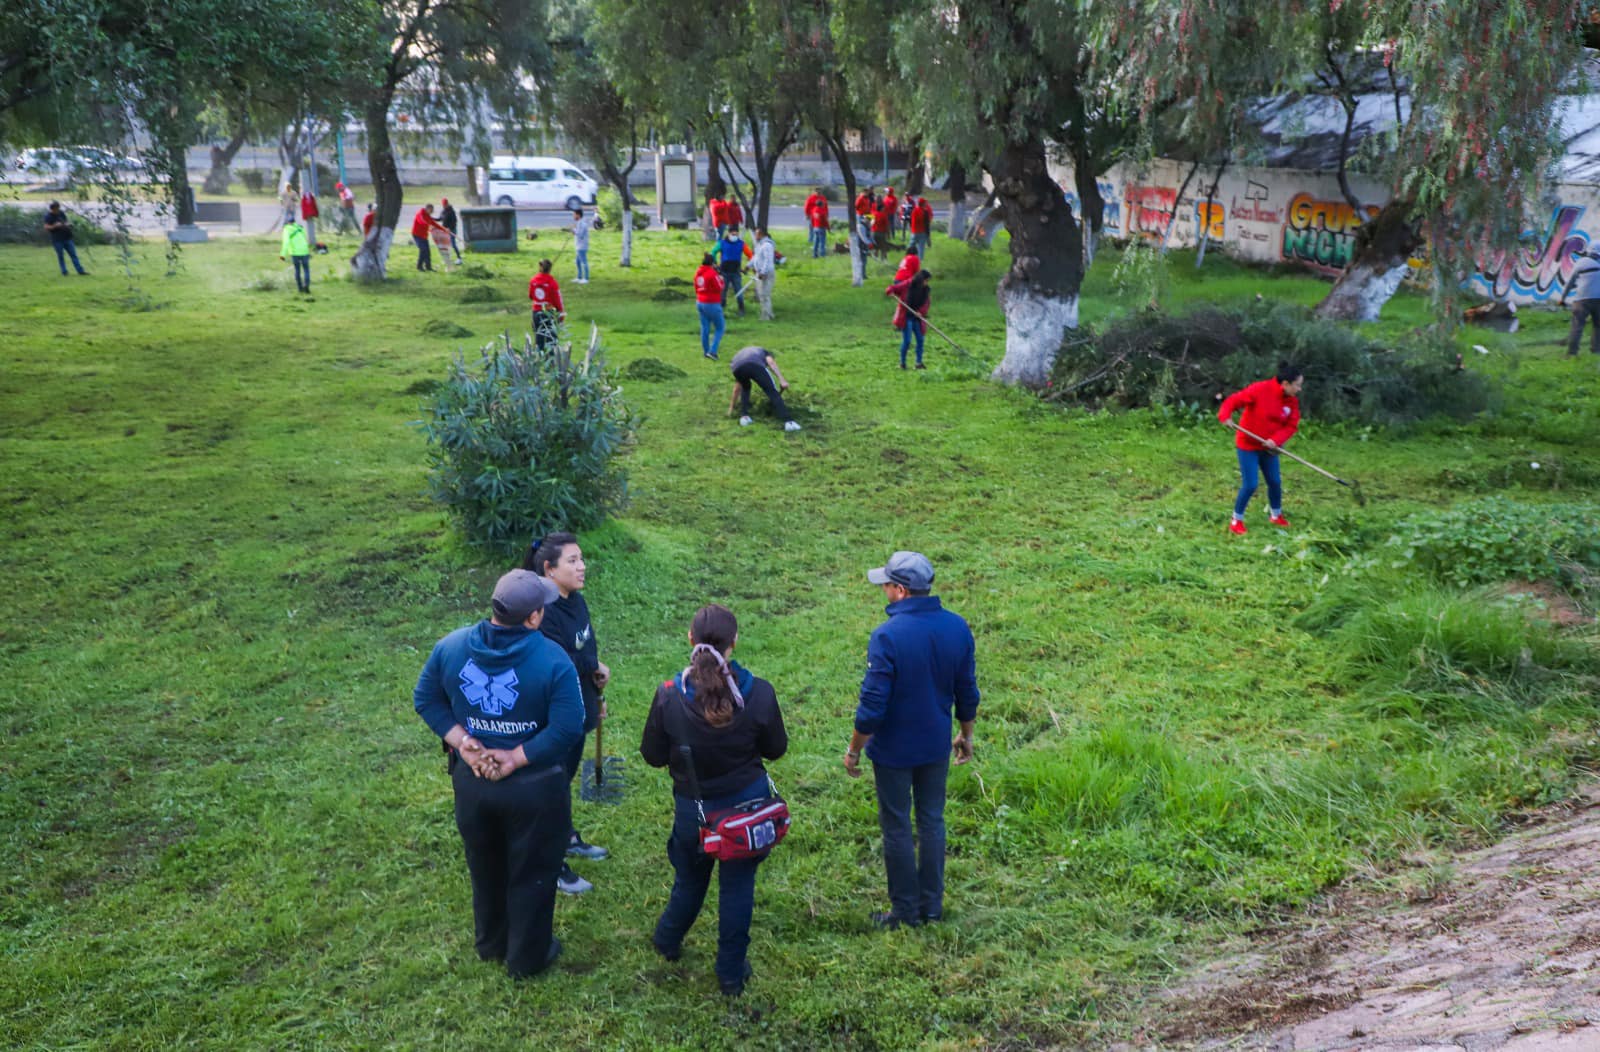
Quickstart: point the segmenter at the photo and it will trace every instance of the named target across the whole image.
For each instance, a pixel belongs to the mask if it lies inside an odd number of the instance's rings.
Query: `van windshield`
[[[580,182],[587,181],[587,177],[580,172],[572,169],[566,169],[563,174],[566,179]]]

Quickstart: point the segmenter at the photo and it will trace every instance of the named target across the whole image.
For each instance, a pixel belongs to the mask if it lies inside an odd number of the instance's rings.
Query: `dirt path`
[[[1383,1050],[1515,1050],[1519,1052],[1600,1052],[1600,786],[1493,846],[1457,859],[1454,866],[1406,894],[1359,888],[1335,893],[1307,915],[1256,938],[1244,951],[1218,962],[1173,991],[1129,1049]]]

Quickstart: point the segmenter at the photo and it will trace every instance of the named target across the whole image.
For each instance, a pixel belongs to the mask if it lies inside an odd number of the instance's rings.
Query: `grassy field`
[[[1363,483],[1370,505],[1288,464],[1289,533],[1224,533],[1236,477],[1229,439],[1213,421],[1153,412],[1096,415],[1060,409],[984,380],[1003,343],[993,291],[1005,257],[936,242],[934,318],[965,350],[930,341],[927,372],[900,372],[880,266],[865,290],[848,287],[846,260],[810,261],[793,233],[774,323],[733,320],[723,354],[758,341],[779,355],[804,432],[784,435],[763,408],[749,429],[727,418],[728,368],[701,360],[692,300],[655,302],[664,278],[689,278],[703,246],[690,235],[641,234],[632,271],[617,270],[612,233],[595,236],[593,284],[566,287],[572,331],[598,324],[612,365],[655,357],[685,375],[623,388],[641,417],[627,514],[582,538],[601,653],[614,671],[605,751],[626,758],[621,805],[577,804],[578,826],[613,858],[580,866],[597,890],[557,904],[566,954],[557,973],[517,986],[472,956],[469,893],[438,747],[411,709],[411,686],[433,641],[479,616],[502,562],[462,545],[424,494],[419,394],[452,358],[502,331],[525,332],[529,254],[473,260],[478,275],[415,274],[404,253],[382,289],[347,284],[333,256],[314,260],[315,298],[299,299],[272,243],[231,240],[184,249],[182,272],[167,279],[157,245],[131,293],[106,248],[92,251],[92,278],[57,278],[48,248],[0,248],[5,287],[0,476],[9,557],[0,620],[4,867],[0,1045],[18,1048],[874,1048],[1079,1045],[1130,1031],[1142,993],[1240,931],[1336,882],[1493,835],[1507,815],[1564,795],[1596,754],[1593,642],[1490,613],[1444,641],[1374,624],[1451,625],[1438,611],[1475,601],[1386,569],[1384,541],[1403,516],[1494,491],[1531,501],[1594,500],[1600,477],[1600,372],[1559,356],[1564,318],[1535,314],[1519,337],[1467,335],[1468,359],[1505,383],[1505,412],[1469,425],[1429,425],[1403,436],[1305,423],[1298,451]],[[711,979],[715,915],[701,918],[678,965],[660,962],[646,940],[668,890],[669,781],[635,754],[653,684],[685,663],[683,634],[693,609],[715,599],[741,616],[740,659],[776,684],[793,743],[773,772],[798,815],[795,833],[761,870],[748,995],[727,1003]],[[926,930],[873,933],[865,917],[886,904],[871,786],[840,771],[867,635],[883,611],[863,572],[902,546],[929,553],[946,603],[969,618],[979,642],[978,761],[951,776],[948,923]],[[1168,302],[1317,301],[1326,286],[1301,276],[1174,256]],[[1087,281],[1083,314],[1093,322],[1144,302],[1143,288],[1118,288],[1110,254]],[[1426,319],[1425,303],[1403,294],[1380,330],[1398,337]],[[1372,616],[1340,623],[1317,612],[1350,593]],[[431,320],[456,321],[472,338],[421,337]],[[465,302],[474,287],[504,299]]]

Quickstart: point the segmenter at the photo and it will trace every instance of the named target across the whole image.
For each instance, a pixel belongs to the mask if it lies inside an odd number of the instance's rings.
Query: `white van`
[[[572,163],[560,158],[495,156],[492,160],[488,174],[488,200],[497,205],[535,209],[539,208],[572,209],[594,204],[599,184]]]

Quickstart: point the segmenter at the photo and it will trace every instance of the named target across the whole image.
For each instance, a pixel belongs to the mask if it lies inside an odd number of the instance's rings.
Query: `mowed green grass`
[[[627,513],[582,538],[602,656],[614,671],[604,749],[626,761],[621,805],[577,804],[578,826],[613,858],[580,866],[597,890],[557,904],[565,955],[556,973],[518,985],[473,957],[469,891],[438,746],[411,710],[411,686],[433,641],[479,616],[502,561],[462,545],[426,495],[418,386],[442,377],[452,355],[526,323],[526,280],[538,253],[475,259],[492,277],[415,273],[403,249],[384,288],[349,285],[336,257],[314,259],[315,300],[300,300],[273,244],[238,240],[191,247],[172,278],[152,245],[132,296],[108,248],[89,253],[92,278],[57,278],[48,248],[0,248],[8,308],[0,322],[0,482],[8,556],[0,608],[3,874],[0,1045],[33,1048],[818,1048],[1079,1044],[1123,1032],[1140,1013],[1140,990],[1333,881],[1495,830],[1503,815],[1563,795],[1594,748],[1592,698],[1556,689],[1526,705],[1435,722],[1374,707],[1347,652],[1293,621],[1403,516],[1533,476],[1518,464],[1563,464],[1565,480],[1600,478],[1595,365],[1560,359],[1561,317],[1535,316],[1519,338],[1467,336],[1469,365],[1503,377],[1510,401],[1496,421],[1392,435],[1304,424],[1297,451],[1364,484],[1368,507],[1296,465],[1286,466],[1292,532],[1272,533],[1256,508],[1245,540],[1223,532],[1236,478],[1228,435],[1183,416],[1067,412],[985,381],[1004,344],[993,289],[1006,258],[936,241],[934,321],[965,348],[959,355],[930,334],[927,372],[899,371],[882,266],[852,290],[844,258],[810,261],[800,232],[783,232],[776,323],[731,320],[723,356],[758,341],[780,357],[804,432],[784,435],[763,406],[749,429],[727,417],[728,368],[701,359],[693,300],[653,301],[665,278],[690,278],[703,246],[689,234],[640,235],[632,271],[615,267],[615,233],[596,236],[593,284],[573,285],[570,253],[558,265],[577,339],[597,323],[612,366],[649,356],[682,367],[683,379],[623,385],[641,416]],[[712,980],[715,913],[701,917],[680,964],[660,962],[646,940],[668,890],[669,780],[636,758],[653,684],[683,665],[688,617],[707,601],[728,603],[741,618],[740,659],[776,684],[793,743],[774,771],[798,824],[760,876],[749,993],[726,1003]],[[939,570],[937,590],[977,633],[981,690],[977,762],[951,775],[948,923],[884,936],[865,923],[886,902],[872,790],[840,770],[868,635],[883,611],[863,572],[898,547],[924,550]],[[1319,299],[1321,282],[1174,256],[1168,303]],[[1083,315],[1093,322],[1144,303],[1106,255],[1087,281]],[[1425,303],[1408,294],[1390,308],[1397,338],[1426,319]],[[470,341],[419,336],[437,318],[471,329]],[[1569,483],[1559,492],[1511,487],[1522,499],[1593,499]],[[503,293],[501,302],[463,303],[481,285]]]

